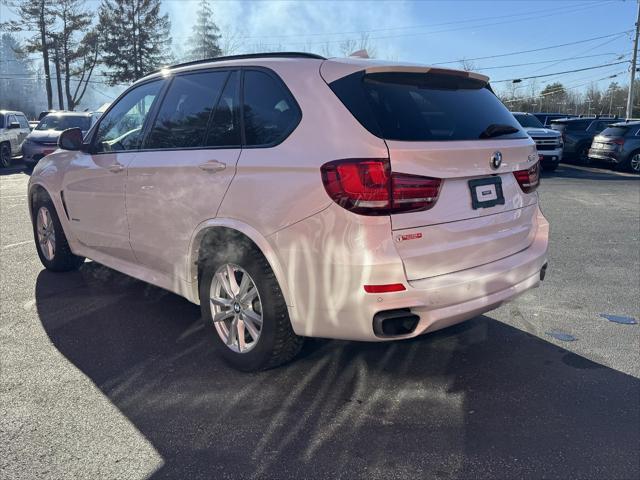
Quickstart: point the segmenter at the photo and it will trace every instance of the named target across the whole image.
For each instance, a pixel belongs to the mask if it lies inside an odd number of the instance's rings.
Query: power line
[[[536,20],[542,18],[559,15],[556,8],[552,13],[544,15],[537,14],[515,20],[494,22],[470,26],[465,26],[448,29],[437,30],[428,32],[420,32],[404,33],[374,37],[370,37],[369,40],[382,40],[403,37],[429,35],[457,31],[472,28],[480,28],[511,23],[526,20]],[[323,45],[341,43],[346,39],[333,40],[309,42],[302,42],[287,43],[288,46],[298,45],[300,46]],[[572,13],[576,11],[582,10],[603,4],[592,4],[560,12],[560,14]],[[250,46],[273,47],[280,47],[281,43],[272,43],[268,44],[258,43]],[[488,17],[492,19],[497,17]],[[606,37],[597,37],[601,39]]]
[[[582,9],[591,8],[611,3],[613,1],[605,1],[603,2],[588,2],[577,5],[570,5],[548,9],[516,13],[505,15],[481,17],[445,22],[430,24],[423,24],[359,30],[352,31],[332,32],[318,32],[299,34],[288,34],[272,35],[268,34],[262,35],[250,35],[238,37],[242,40],[266,38],[286,38],[307,37],[330,36],[352,35],[401,30],[438,27],[443,26],[477,22],[507,18],[511,18],[523,16],[538,15],[542,13],[552,12],[555,14],[562,14],[564,10],[569,10],[568,14],[576,9]],[[186,38],[189,36],[176,36],[175,38]]]
[[[475,68],[474,71],[481,71],[515,67],[535,65],[556,62],[568,61],[581,59],[616,55],[618,59],[622,59],[631,52],[627,52],[626,54],[619,54],[612,52],[605,53],[582,56],[570,57],[560,59],[556,59],[533,62],[522,63],[518,64],[505,65],[489,67],[479,68]]]
[[[577,69],[554,73],[535,76],[522,77],[511,79],[506,79],[493,81],[490,83],[500,83],[505,82],[520,81],[529,79],[540,78],[578,72],[596,69],[603,68],[610,66],[623,64],[624,63],[628,63],[628,61],[621,61],[619,62],[614,62],[597,66],[594,66]]]
[[[483,60],[487,59],[500,58],[502,57],[536,52],[584,43],[605,38],[609,38],[615,36],[620,36],[632,32],[632,30],[627,30],[615,33],[586,39],[577,41],[554,45],[533,49],[518,51],[502,54],[471,58],[465,58],[452,61],[433,63],[432,66],[454,64],[464,60],[467,61]]]

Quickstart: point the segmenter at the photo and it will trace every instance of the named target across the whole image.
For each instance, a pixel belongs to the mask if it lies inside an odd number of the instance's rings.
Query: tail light
[[[524,193],[530,193],[534,192],[537,188],[540,182],[539,175],[540,172],[539,167],[539,162],[536,162],[533,166],[528,169],[515,171],[513,173],[517,181]]]
[[[621,146],[623,145],[625,141],[624,138],[614,138],[614,139],[610,141],[615,144]]]
[[[330,197],[342,207],[355,213],[363,215],[384,215],[428,210],[434,206],[438,198],[441,185],[441,179],[392,172],[388,159],[350,159],[329,162],[321,167],[322,180],[325,188]]]

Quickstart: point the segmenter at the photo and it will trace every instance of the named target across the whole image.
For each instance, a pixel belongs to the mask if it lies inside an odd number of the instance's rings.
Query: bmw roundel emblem
[[[492,169],[496,170],[501,166],[502,162],[502,155],[500,151],[497,151],[492,154],[490,161],[490,165]]]

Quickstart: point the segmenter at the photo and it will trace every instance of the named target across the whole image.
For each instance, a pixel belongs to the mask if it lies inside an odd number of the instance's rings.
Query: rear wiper
[[[510,125],[502,124],[491,124],[480,134],[479,138],[482,139],[491,138],[503,135],[516,133],[520,130]]]

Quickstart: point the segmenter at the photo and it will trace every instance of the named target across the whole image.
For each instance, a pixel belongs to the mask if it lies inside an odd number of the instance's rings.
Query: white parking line
[[[14,247],[28,244],[33,243],[33,240],[26,240],[28,241],[19,242],[2,246],[2,249],[6,249]]]
[[[562,164],[563,167],[595,173],[602,173],[626,177],[638,178],[638,175],[630,173],[620,172],[612,170],[599,168],[582,166],[574,165]]]

